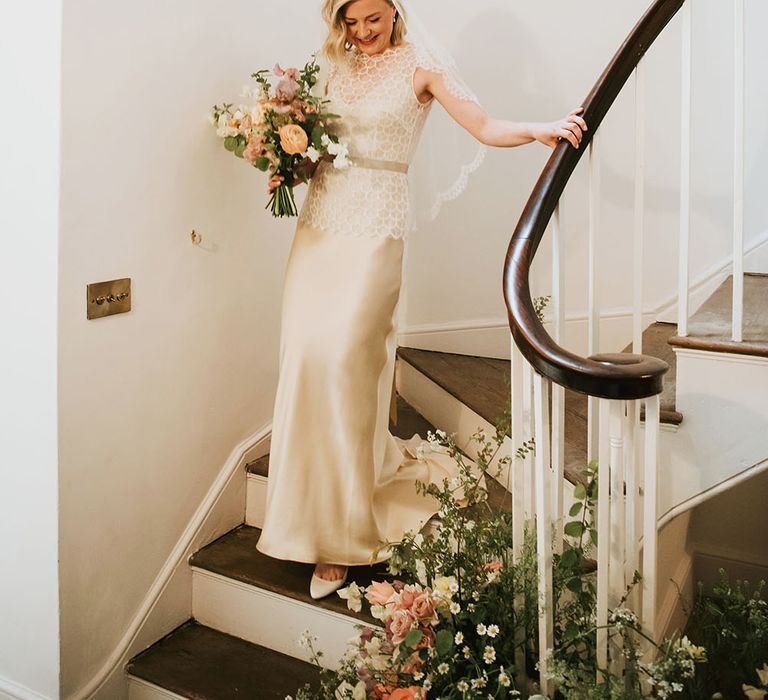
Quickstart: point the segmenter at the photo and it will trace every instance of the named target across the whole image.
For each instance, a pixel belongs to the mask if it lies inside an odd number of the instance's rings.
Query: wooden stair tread
[[[510,380],[510,364],[508,360],[399,347],[398,356],[410,364],[484,419],[492,424],[503,414],[510,400],[507,388]],[[586,397],[575,392],[566,391],[565,448],[565,477],[573,483],[579,481],[586,464],[586,428],[587,402]]]
[[[255,549],[262,530],[242,524],[192,555],[188,561],[192,566],[318,607],[346,615],[371,624],[380,624],[366,612],[356,613],[348,609],[346,602],[335,594],[319,600],[313,600],[309,594],[309,583],[315,565],[274,559]],[[348,581],[366,587],[374,580],[384,580],[387,576],[386,563],[373,566],[360,566],[350,567]]]
[[[319,672],[317,668],[305,662],[204,626],[191,619],[133,658],[125,667],[129,674],[184,697],[200,700],[225,700],[249,698],[264,700],[284,700],[286,694],[292,694],[307,682],[319,688]]]
[[[746,273],[744,279],[743,341],[739,343],[731,340],[733,276],[728,277],[722,284],[689,320],[687,337],[674,336],[670,340],[672,346],[716,352],[723,352],[764,357],[768,357],[768,275],[755,273]]]

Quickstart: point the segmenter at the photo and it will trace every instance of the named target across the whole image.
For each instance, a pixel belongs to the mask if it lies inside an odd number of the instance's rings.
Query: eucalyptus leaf
[[[446,629],[442,629],[437,633],[435,642],[437,651],[440,656],[446,656],[452,651],[453,645],[453,637],[452,632]]]
[[[224,144],[225,148],[229,151],[234,151],[237,146],[238,141],[236,137],[229,136],[224,139]]]
[[[417,644],[422,640],[423,634],[420,630],[416,629],[411,629],[408,633],[405,639],[405,645],[410,648],[415,648]]]
[[[265,157],[258,157],[255,161],[254,166],[260,170],[266,172],[269,166],[269,159]]]
[[[565,534],[571,537],[579,537],[583,534],[584,530],[584,526],[582,522],[576,521],[571,521],[565,525],[564,530]]]

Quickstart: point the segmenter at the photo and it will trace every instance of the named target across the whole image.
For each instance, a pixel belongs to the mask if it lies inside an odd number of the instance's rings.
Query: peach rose
[[[385,605],[395,593],[395,590],[391,583],[384,581],[386,582],[373,582],[367,591],[366,598],[371,605]]]
[[[308,137],[303,128],[295,124],[288,124],[281,127],[279,131],[281,145],[284,151],[289,154],[300,154],[306,151],[308,144]]]
[[[414,601],[421,592],[407,588],[401,591],[398,597],[396,607],[403,610],[409,610],[411,607]]]
[[[437,623],[438,620],[433,599],[429,590],[425,590],[414,599],[410,609],[414,616],[422,622]]]
[[[389,630],[392,636],[391,640],[394,645],[398,645],[404,641],[408,633],[414,626],[416,621],[412,614],[406,610],[396,610],[393,614],[388,624]]]
[[[411,686],[407,688],[400,688],[395,690],[389,695],[385,696],[385,700],[426,700],[426,691],[422,688],[415,686]]]

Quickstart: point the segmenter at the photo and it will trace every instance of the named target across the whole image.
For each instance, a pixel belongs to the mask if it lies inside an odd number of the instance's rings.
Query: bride
[[[318,163],[301,210],[287,264],[282,309],[278,384],[274,408],[265,523],[256,548],[268,556],[316,565],[309,585],[312,598],[327,596],[345,583],[349,566],[369,564],[380,543],[398,541],[407,530],[417,531],[438,509],[435,500],[416,492],[415,481],[440,484],[456,475],[457,464],[445,451],[415,434],[409,441],[391,435],[388,425],[397,344],[396,313],[400,296],[403,254],[410,212],[407,171],[431,107],[436,100],[459,127],[487,146],[512,147],[538,141],[552,148],[565,138],[577,149],[587,126],[577,108],[563,119],[549,123],[520,123],[490,118],[458,75],[450,59],[416,21],[405,0],[323,0],[323,14],[329,32],[321,53],[331,65],[324,88],[330,111],[342,117],[335,125],[340,140],[348,145],[352,168],[338,169],[325,160]],[[379,551],[376,562],[388,556]]]

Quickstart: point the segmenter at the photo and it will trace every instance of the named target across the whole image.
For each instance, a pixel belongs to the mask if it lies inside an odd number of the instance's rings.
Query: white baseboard
[[[48,696],[43,695],[31,689],[21,685],[7,678],[0,676],[0,700],[54,700]]]
[[[189,618],[192,611],[192,574],[188,565],[188,558],[199,549],[244,522],[245,513],[246,489],[245,465],[266,453],[271,427],[269,423],[245,439],[232,450],[216,478],[159,572],[133,619],[115,648],[92,679],[69,696],[66,700],[114,700],[115,686],[125,674],[124,666],[133,655],[146,648]]]

